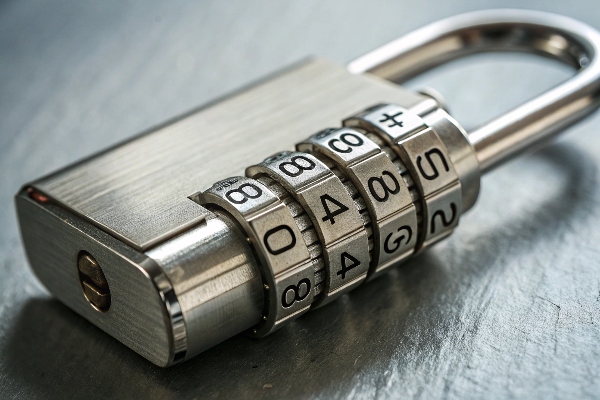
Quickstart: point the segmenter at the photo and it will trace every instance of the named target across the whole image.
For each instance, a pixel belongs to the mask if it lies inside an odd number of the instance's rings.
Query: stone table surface
[[[478,205],[463,218],[454,236],[381,279],[375,280],[332,304],[307,315],[260,342],[239,335],[181,365],[166,370],[155,367],[53,299],[30,271],[21,245],[12,197],[20,185],[125,139],[141,131],[313,54],[343,63],[387,41],[437,19],[470,10],[500,7],[534,8],[571,16],[600,29],[598,1],[343,1],[290,1],[116,2],[66,1],[46,2],[6,0],[0,3],[0,334],[0,398],[281,398],[598,398],[600,394],[600,140],[598,114],[577,125],[549,147],[514,161],[484,177]],[[412,81],[410,87],[432,86],[445,95],[454,116],[468,129],[568,78],[572,72],[557,63],[523,55],[486,55],[455,62]]]

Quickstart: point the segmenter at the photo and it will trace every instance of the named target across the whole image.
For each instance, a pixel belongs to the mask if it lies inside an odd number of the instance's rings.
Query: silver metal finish
[[[401,140],[397,144],[405,161],[420,189],[424,204],[424,210],[426,225],[424,232],[424,247],[437,241],[451,233],[458,223],[459,214],[462,209],[461,186],[449,156],[446,148],[433,130],[427,129]],[[450,207],[450,215],[446,212]]]
[[[325,267],[325,263],[323,256],[322,246],[315,229],[308,215],[300,204],[289,194],[285,188],[275,181],[267,176],[261,176],[256,180],[263,184],[281,200],[291,212],[295,222],[302,234],[302,236],[310,254],[314,273],[314,295],[313,299],[321,293],[325,284],[325,278],[326,274]]]
[[[449,158],[457,175],[461,186],[462,208],[462,214],[470,209],[476,203],[480,188],[480,180],[481,172],[474,148],[471,144],[466,131],[444,110],[438,109],[424,116],[423,119],[426,125],[430,127],[442,141],[448,153]]]
[[[198,201],[205,206],[215,205],[222,208],[233,216],[245,231],[259,258],[267,297],[263,319],[253,332],[258,336],[264,336],[279,328],[284,322],[297,317],[308,310],[313,299],[314,275],[310,255],[291,213],[275,194],[271,193],[267,187],[255,180],[242,177],[234,177],[214,184],[209,190],[199,194]]]
[[[370,73],[395,82],[402,82],[443,63],[474,53],[496,51],[527,52],[543,55],[563,62],[580,70],[574,77],[545,93],[471,132],[468,137],[475,148],[481,171],[486,172],[515,155],[551,137],[597,109],[600,89],[600,35],[596,30],[581,22],[565,17],[541,12],[518,10],[487,10],[464,14],[436,22],[395,40],[351,62],[347,68],[355,74]]]
[[[263,281],[254,254],[244,235],[228,217],[216,212],[210,214],[203,223],[146,252],[146,256],[158,264],[173,287],[186,326],[183,339],[187,345],[185,357],[188,359],[259,322],[263,312]]]
[[[229,98],[163,125],[113,149],[96,155],[70,168],[64,169],[30,184],[38,191],[62,206],[138,250],[145,250],[198,224],[207,214],[206,210],[187,197],[211,186],[215,181],[242,174],[246,167],[261,158],[285,148],[291,149],[297,140],[326,127],[338,125],[341,116],[350,115],[377,102],[391,102],[409,106],[420,103],[427,98],[400,87],[373,77],[351,75],[343,67],[321,60],[311,60],[296,66],[278,76]],[[248,141],[254,142],[261,152],[248,152]],[[208,141],[204,132],[214,132],[214,140]],[[237,117],[232,119],[231,110],[236,110]],[[281,137],[281,130],[288,132],[289,136]],[[273,109],[273,103],[278,105],[277,111]]]
[[[425,204],[424,211],[426,224],[424,230],[424,236],[422,248],[425,248],[437,242],[452,233],[453,229],[458,225],[461,207],[461,190],[459,182],[455,183],[442,189],[440,191],[425,197]]]
[[[399,141],[398,146],[402,151],[405,156],[406,163],[413,170],[413,174],[422,190],[423,195],[427,196],[431,194],[443,190],[445,187],[459,181],[453,166],[450,161],[447,150],[439,138],[432,129],[427,129],[412,136]]]
[[[316,158],[306,153],[292,152],[284,152],[271,157],[260,164],[247,168],[247,175],[254,177],[266,175],[280,183],[304,208],[315,227],[322,245],[327,272],[326,285],[322,298],[318,304],[329,301],[356,286],[366,278],[370,263],[367,236],[359,213],[341,181],[333,174],[329,168]]]
[[[421,118],[405,108],[395,105],[384,104],[367,110],[345,120],[344,124],[348,126],[356,126],[371,132],[378,133],[396,150],[410,171],[413,178],[419,188],[424,210],[424,218],[425,224],[420,235],[419,250],[436,242],[449,235],[458,223],[460,211],[463,210],[461,185],[448,151],[439,137],[433,129],[427,128]]]
[[[311,61],[246,91],[163,126],[136,139],[29,185],[18,201],[22,229],[31,229],[31,203],[48,213],[56,209],[68,217],[46,218],[49,231],[63,233],[71,228],[69,215],[82,226],[65,249],[38,245],[34,232],[24,234],[36,273],[52,292],[73,291],[73,282],[82,283],[72,252],[91,254],[101,265],[110,265],[105,272],[114,300],[103,315],[83,306],[82,295],[57,297],[158,365],[172,365],[252,326],[257,337],[267,335],[313,306],[322,305],[364,282],[370,269],[371,276],[453,232],[460,215],[474,204],[478,194],[480,173],[548,134],[548,120],[562,126],[591,108],[590,82],[571,93],[579,99],[569,102],[548,94],[509,114],[526,122],[504,124],[505,116],[473,136],[475,148],[464,130],[442,109],[435,97],[414,94],[374,77],[357,76],[319,61]],[[540,36],[544,16],[534,14],[531,21],[517,22],[513,13],[503,14],[505,20],[478,13],[481,23],[461,25],[460,19],[446,21],[446,35],[433,25],[422,48],[386,47],[350,65],[353,73],[368,64],[367,70],[392,79],[410,75],[417,67],[434,66],[452,53],[453,35],[472,34],[475,26],[494,39],[503,28]],[[344,124],[362,131],[346,128],[319,134],[296,148],[307,152],[281,152],[246,170],[249,178],[235,177],[220,181],[205,190],[215,179],[237,174],[258,155],[248,153],[249,143],[267,153],[286,144],[276,139],[282,131],[290,132],[286,139],[327,126],[338,126],[345,115]],[[145,306],[155,320],[137,319],[129,330],[129,318]],[[135,289],[137,283],[153,294],[151,304],[136,297],[149,295],[135,290],[125,297],[123,288]],[[577,46],[564,50],[583,66],[583,51]],[[114,240],[103,247],[94,241],[95,229]],[[368,137],[372,133],[380,136],[392,149],[383,149]],[[198,132],[210,132],[216,139],[207,147]],[[162,351],[144,348],[148,338],[162,344]],[[143,264],[120,259],[131,251]],[[393,70],[409,58],[406,75]],[[400,195],[398,203],[380,206],[393,195]],[[555,106],[561,107],[555,118],[545,115]],[[427,53],[431,60],[415,56],[412,51]],[[588,42],[573,41],[589,50]],[[568,36],[572,34],[560,26],[557,30]],[[131,279],[132,269],[142,274]],[[372,242],[377,243],[372,262]],[[100,315],[112,316],[102,322]],[[138,335],[143,330],[153,334]],[[505,49],[492,46],[487,50]]]
[[[343,68],[323,61],[313,60],[297,66],[259,85],[143,135],[110,151],[105,152],[28,185],[38,200],[23,194],[18,197],[17,207],[26,250],[36,275],[56,297],[83,316],[157,365],[169,366],[255,325],[262,314],[263,282],[251,249],[228,219],[219,217],[221,223],[212,220],[213,214],[193,200],[193,195],[211,186],[216,180],[238,175],[260,155],[272,154],[284,146],[292,148],[297,139],[328,126],[339,124],[340,118],[381,100],[413,106],[427,99],[395,85],[372,77],[352,75]],[[110,310],[104,319],[90,306],[81,291],[76,264],[77,252],[86,250],[102,264],[110,286],[112,298]],[[112,258],[119,258],[122,246],[158,271],[151,274],[125,270],[139,266],[105,261],[101,254],[108,252]],[[88,229],[79,229],[77,239],[70,244],[76,248],[52,245],[52,237],[64,238],[64,220],[75,221]],[[34,212],[24,204],[34,204],[43,211],[50,206],[61,211],[62,218],[43,218],[44,232],[54,232],[40,240],[36,219],[48,214]],[[326,280],[318,245],[311,245],[316,283]],[[97,239],[88,232],[104,232],[111,241],[101,251],[91,246]],[[197,211],[203,216],[200,220],[172,206],[176,203]],[[120,279],[120,287],[115,287],[110,275],[115,273],[127,275]],[[130,289],[138,285],[149,285],[153,293]],[[243,117],[243,123],[229,117],[233,108]],[[197,132],[213,132],[214,140],[208,140]],[[160,287],[151,280],[157,272],[160,276]],[[288,133],[287,139],[281,140],[282,125]],[[249,142],[262,152],[248,151]],[[314,292],[317,296],[325,285],[317,285]],[[144,297],[131,303],[131,295]],[[139,306],[145,310],[132,318]],[[168,224],[156,223],[172,217]],[[129,159],[142,161],[130,164]],[[272,104],[278,104],[276,113]]]
[[[325,130],[314,135],[296,146],[298,151],[321,153],[334,161],[352,181],[365,200],[370,214],[374,233],[375,251],[371,261],[371,275],[411,255],[417,242],[417,224],[416,211],[408,188],[398,170],[377,144],[361,133],[353,129],[344,128]]]
[[[181,357],[181,352],[176,354],[173,327],[178,322],[176,312],[170,313],[165,306],[165,299],[171,297],[169,288],[164,286],[159,289],[157,282],[163,281],[164,271],[149,257],[130,248],[106,233],[52,203],[40,204],[29,197],[25,192],[16,198],[25,249],[30,263],[38,277],[57,298],[100,328],[157,365],[166,366],[172,364],[174,359]],[[91,307],[82,292],[77,271],[77,258],[82,248],[86,249],[102,267],[111,291],[111,303],[109,311],[101,314]]]
[[[127,138],[136,131],[249,82],[306,54],[320,54],[341,63],[389,39],[442,17],[477,8],[534,4],[515,0],[437,2],[425,1],[320,2],[243,1],[234,3],[210,0],[202,2],[86,2],[67,0],[60,3],[2,2],[0,43],[0,87],[0,199],[0,399],[180,399],[215,398],[422,399],[596,399],[600,390],[600,311],[598,299],[598,245],[600,241],[600,156],[599,113],[570,129],[562,140],[485,175],[477,206],[461,218],[460,227],[449,239],[323,308],[307,314],[263,340],[238,335],[175,368],[161,370],[58,301],[33,274],[23,253],[11,200],[19,185]],[[533,56],[491,54],[450,65],[412,86],[431,85],[445,94],[457,120],[471,126],[494,107],[498,112],[568,78],[568,68]],[[597,0],[535,2],[535,8],[565,13],[600,29]],[[272,140],[274,151],[287,148],[316,131],[289,131],[283,122]],[[262,140],[246,137],[245,150],[251,163],[266,157]],[[338,125],[341,118],[383,100],[375,99],[341,114],[314,129]],[[211,131],[194,131],[207,146],[226,151]],[[50,250],[62,247],[51,225],[45,227]],[[201,173],[213,160],[197,163],[188,173]],[[181,60],[196,59],[193,69],[181,69]],[[324,81],[318,95],[330,88]],[[65,220],[73,215],[63,208]]]
[[[435,140],[444,153],[446,163],[440,167],[448,166],[452,171],[442,168],[442,177],[434,183],[429,179],[416,179],[420,172],[415,159],[411,163],[407,151],[401,148],[396,149],[407,165],[412,167],[412,171],[417,185],[421,185],[427,195],[458,178],[461,185],[462,200],[460,209],[462,213],[468,210],[475,204],[480,188],[480,172],[477,159],[474,150],[469,141],[466,133],[453,118],[440,108],[431,110],[428,106],[428,101],[423,101],[421,108],[417,105],[410,109],[394,104],[381,104],[349,117],[343,121],[344,126],[355,127],[380,134],[386,142],[393,147],[406,138],[429,127],[433,132],[428,135],[430,140]],[[436,157],[432,154],[426,155],[414,154],[423,158],[420,162],[422,166],[430,162],[428,157]],[[427,109],[426,113],[417,114],[414,109]],[[414,146],[416,142],[410,142],[409,147]]]

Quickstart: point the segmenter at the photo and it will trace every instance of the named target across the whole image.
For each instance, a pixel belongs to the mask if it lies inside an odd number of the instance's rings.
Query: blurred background
[[[141,131],[266,76],[308,56],[320,56],[342,64],[405,33],[441,18],[473,10],[504,7],[537,9],[567,15],[600,29],[598,1],[391,1],[184,1],[168,2],[18,1],[4,0],[0,2],[0,354],[0,398],[224,398],[261,396],[299,398],[445,398],[518,397],[569,398],[597,397],[600,389],[600,249],[600,199],[597,170],[600,165],[599,115],[576,126],[555,145],[492,173],[483,180],[481,199],[474,210],[465,217],[454,237],[385,279],[373,282],[337,303],[302,318],[287,329],[259,342],[239,336],[180,366],[165,371],[153,366],[52,299],[29,270],[20,242],[12,198],[22,184],[128,138]],[[529,55],[477,55],[430,72],[407,84],[414,89],[429,85],[443,94],[454,117],[468,129],[557,84],[572,74],[568,67]],[[322,345],[308,349],[304,336],[323,335]],[[431,304],[447,303],[443,312]]]

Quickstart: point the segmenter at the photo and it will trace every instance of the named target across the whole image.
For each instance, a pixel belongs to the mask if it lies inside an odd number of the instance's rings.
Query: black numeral
[[[361,264],[360,261],[348,253],[344,251],[341,255],[341,259],[342,269],[339,271],[337,271],[337,275],[341,275],[342,279],[345,279],[346,275],[347,272]],[[349,260],[351,263],[350,265],[346,265]]]
[[[232,203],[237,204],[241,204],[245,203],[249,199],[254,199],[259,198],[262,194],[262,190],[254,184],[246,183],[241,185],[236,189],[228,191],[224,196]],[[248,188],[253,189],[255,193],[249,193],[243,189]],[[241,199],[237,199],[238,196],[233,197],[233,194],[239,194],[241,197]]]
[[[266,232],[263,238],[263,242],[267,250],[273,255],[278,255],[287,251],[291,249],[295,246],[296,242],[296,238],[294,232],[289,226],[285,225],[280,225]],[[277,249],[273,249],[272,245],[269,240],[272,236],[277,234],[281,232],[278,241],[281,241],[285,236],[289,236],[289,243]]]
[[[357,147],[363,145],[364,141],[358,136],[352,133],[345,133],[341,135],[339,139],[332,139],[328,142],[328,146],[335,151],[341,153],[349,153],[353,151],[352,147]],[[337,144],[340,142],[344,143],[347,147],[342,148]]]
[[[313,161],[303,156],[295,156],[291,158],[291,161],[280,163],[279,168],[282,172],[291,177],[296,177],[301,175],[305,171],[315,169],[316,165]],[[300,160],[303,163],[299,163]]]
[[[311,283],[308,278],[304,278],[299,281],[297,285],[291,285],[286,288],[283,292],[281,300],[283,308],[288,308],[292,306],[296,301],[301,301],[308,297],[310,293],[311,287]],[[301,288],[306,287],[305,291]]]
[[[390,240],[392,237],[392,232],[387,236],[384,242],[384,251],[389,254],[393,253],[399,249],[402,242],[402,240],[406,238],[405,244],[409,243],[412,237],[412,230],[410,226],[405,225],[401,227],[397,230],[398,233],[403,232],[405,233],[396,238],[392,241],[394,248],[390,247]]]
[[[438,148],[434,148],[424,153],[425,158],[433,172],[431,174],[427,174],[424,170],[422,166],[423,157],[419,155],[416,160],[417,168],[418,166],[419,171],[424,178],[428,180],[433,180],[439,177],[439,172],[432,159],[432,155],[435,154],[439,157],[443,165],[446,172],[450,170],[447,162],[442,152]]]
[[[445,214],[443,210],[438,210],[434,212],[431,218],[431,228],[430,230],[431,234],[434,234],[436,229],[435,222],[436,217],[440,216],[439,217],[444,228],[445,227],[449,227],[454,221],[456,217],[457,208],[454,203],[450,203],[451,212],[452,212],[450,219],[447,219]]]
[[[322,204],[326,214],[322,219],[322,221],[326,221],[330,220],[332,226],[335,222],[334,217],[343,213],[349,210],[349,208],[329,195],[325,194],[320,197]],[[332,212],[329,207],[328,201],[333,204],[338,208]]]
[[[382,176],[378,177],[373,177],[368,180],[368,187],[371,194],[373,198],[379,202],[386,202],[389,198],[390,194],[396,194],[400,192],[400,184],[396,179],[393,174],[387,171],[383,171]],[[389,177],[392,181],[394,185],[394,188],[390,188],[384,180],[384,176]],[[380,195],[377,191],[375,187],[376,183],[380,185],[384,195]]]

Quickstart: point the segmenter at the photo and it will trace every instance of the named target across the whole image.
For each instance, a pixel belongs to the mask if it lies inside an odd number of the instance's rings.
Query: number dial
[[[230,213],[245,231],[260,261],[263,278],[268,288],[266,302],[266,318],[255,327],[256,336],[263,336],[279,328],[283,322],[300,315],[309,309],[313,299],[314,273],[307,247],[289,209],[262,183],[245,177],[236,177],[215,183],[211,188],[198,196],[202,205],[215,205]],[[292,297],[290,293],[293,287],[297,287]]]
[[[446,148],[435,132],[429,128],[409,138],[399,142],[398,144],[409,161],[408,163],[414,175],[418,177],[419,185],[421,187],[423,195],[426,197],[458,182],[458,177],[447,153]]]
[[[260,164],[247,169],[246,174],[252,176],[267,175],[281,184],[304,208],[314,225],[322,245],[327,272],[327,277],[320,305],[357,285],[365,279],[369,268],[369,252],[367,236],[359,213],[343,184],[326,165],[311,155],[298,152],[285,152],[271,157]],[[360,263],[342,274],[337,273],[345,268],[343,263],[348,261],[341,256],[344,252],[348,253]]]
[[[429,128],[399,142],[398,145],[407,160],[407,164],[413,175],[417,177],[417,184],[421,191],[425,204],[424,218],[427,223],[425,227],[424,246],[428,246],[440,240],[450,234],[457,225],[462,206],[461,197],[461,186],[456,173],[443,143],[432,129]],[[456,210],[453,214],[450,207],[453,203]]]
[[[299,151],[318,152],[333,160],[349,178],[364,198],[372,220],[375,246],[370,271],[371,275],[380,272],[393,264],[406,258],[412,254],[417,242],[417,220],[416,211],[407,186],[397,168],[377,144],[358,131],[348,128],[322,130],[296,146]],[[397,232],[403,226],[415,234],[406,235],[400,240],[402,233]],[[385,241],[389,237],[395,245],[385,248]]]
[[[374,107],[344,121],[344,126],[359,126],[370,131],[379,133],[382,138],[393,146],[409,170],[421,194],[424,207],[423,213],[425,224],[421,240],[421,248],[434,243],[451,233],[458,223],[458,218],[462,209],[461,190],[460,182],[448,154],[446,147],[436,132],[426,126],[421,117],[414,112],[392,104]],[[401,113],[395,120],[403,119],[402,127],[394,126],[388,117]],[[450,204],[456,206],[456,212],[453,219]],[[422,114],[428,110],[421,110]]]
[[[428,246],[442,239],[452,233],[452,231],[458,224],[461,207],[461,201],[462,197],[460,184],[457,183],[446,188],[442,191],[429,196],[425,199],[427,207],[426,219],[427,223],[425,230],[424,246]]]

